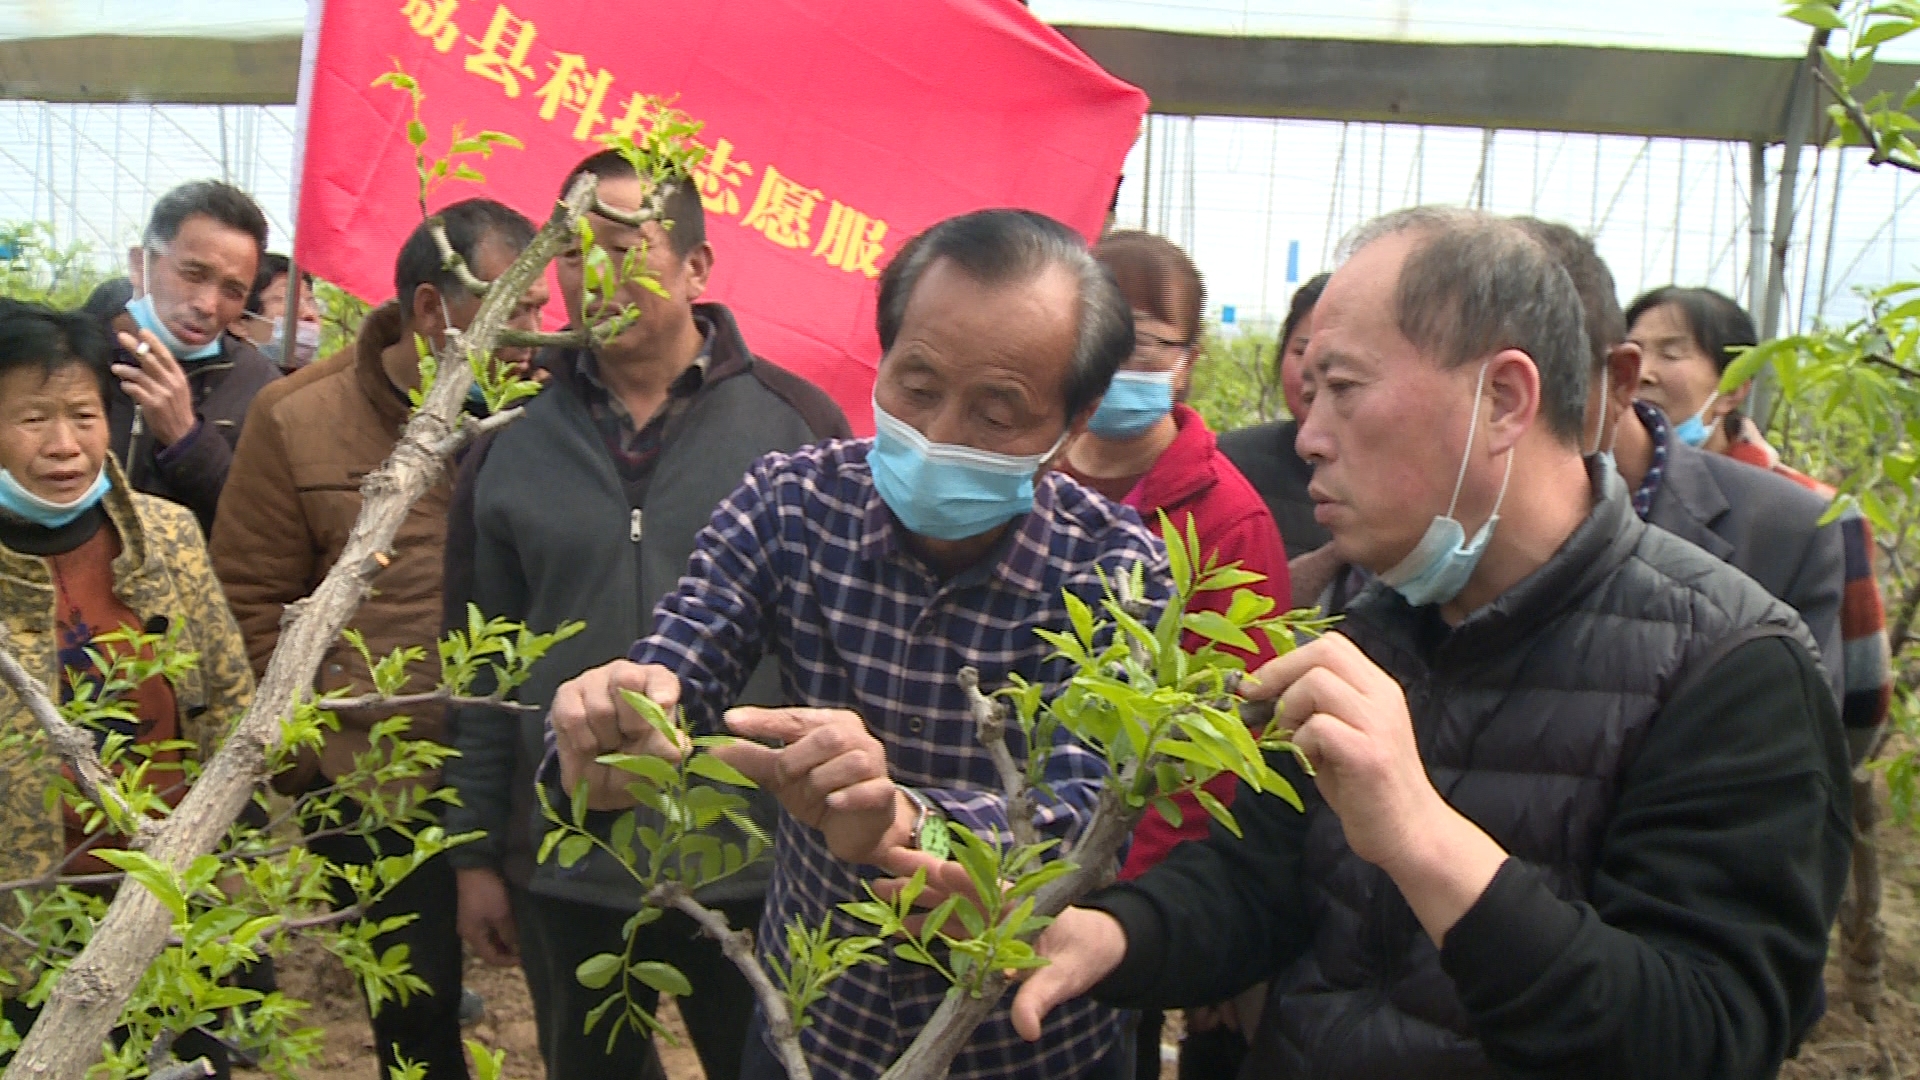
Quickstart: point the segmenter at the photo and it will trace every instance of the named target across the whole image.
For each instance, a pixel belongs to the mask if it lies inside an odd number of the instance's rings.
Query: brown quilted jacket
[[[204,761],[250,702],[255,685],[239,632],[210,567],[197,520],[189,509],[153,496],[130,492],[125,475],[111,457],[107,466],[112,486],[103,505],[123,545],[113,564],[114,592],[147,627],[161,620],[181,631],[181,647],[198,654],[198,664],[173,685],[182,735],[197,744]],[[0,685],[0,715],[7,731],[25,733],[27,742],[0,755],[0,857],[0,880],[31,879],[47,872],[66,855],[67,841],[60,808],[46,806],[47,791],[60,770],[45,751],[38,727],[13,692]],[[7,646],[57,701],[63,675],[58,669],[55,591],[47,560],[0,546],[0,621],[4,622]],[[0,941],[0,965],[16,971],[25,954],[10,941]],[[0,996],[16,995],[23,987],[0,985]],[[8,900],[9,919],[18,909]]]
[[[361,484],[390,454],[409,415],[410,404],[385,373],[380,351],[400,338],[399,309],[390,303],[368,315],[355,345],[262,391],[249,413],[222,496],[211,543],[212,562],[242,631],[255,673],[262,673],[278,642],[284,606],[310,594],[338,559],[361,509]],[[373,579],[373,592],[348,625],[362,633],[376,659],[401,646],[424,646],[428,659],[413,667],[411,689],[424,690],[438,683],[437,657],[433,645],[440,629],[443,552],[450,483],[444,478],[410,509],[392,545],[392,562]],[[310,756],[275,782],[282,791],[302,791],[320,775],[332,780],[352,770],[354,756],[369,749],[368,730],[387,712],[364,710],[339,714],[340,732],[330,735],[318,759]],[[368,668],[344,638],[330,646],[316,678],[317,690],[372,691]],[[411,737],[443,740],[440,709],[412,710]]]

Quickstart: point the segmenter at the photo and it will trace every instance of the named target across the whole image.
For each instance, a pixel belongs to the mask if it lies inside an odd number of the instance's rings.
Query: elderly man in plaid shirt
[[[1067,673],[1033,631],[1068,626],[1063,590],[1094,603],[1107,579],[1145,564],[1154,603],[1166,599],[1165,552],[1136,516],[1046,467],[1091,413],[1132,344],[1130,309],[1070,229],[1027,211],[982,211],[940,223],[902,248],[881,278],[877,329],[885,352],[874,394],[876,439],[834,442],[760,460],[700,536],[686,578],[656,609],[656,629],[623,660],[586,673],[557,692],[550,721],[565,790],[585,781],[596,809],[630,806],[622,775],[594,762],[608,752],[675,754],[614,692],[627,688],[685,708],[698,728],[779,743],[778,751],[749,741],[727,749],[728,759],[777,795],[784,809],[774,840],[775,870],[758,946],[784,962],[784,927],[796,916],[815,926],[870,878],[910,864],[924,814],[1005,835],[1007,808],[954,676],[963,665],[977,667],[987,688],[1015,676],[1057,685]],[[898,959],[839,978],[802,1033],[804,1049],[820,1076],[875,1078],[909,1045],[949,989],[934,971]],[[1004,1007],[979,1029],[953,1065],[954,1078],[1128,1078],[1132,1054],[1118,1042],[1117,1013],[1083,999],[1032,1045],[1016,1036]],[[1103,760],[1064,737],[1044,748],[1048,787],[1034,821],[1044,835],[1067,839],[1087,822],[1106,772]],[[792,709],[726,709],[765,651],[777,656]],[[744,1080],[782,1075],[759,1024],[745,1049]],[[867,929],[834,912],[841,935]]]

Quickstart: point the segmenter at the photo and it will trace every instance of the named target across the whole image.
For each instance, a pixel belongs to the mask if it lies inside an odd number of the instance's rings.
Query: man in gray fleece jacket
[[[700,529],[760,455],[851,434],[840,408],[812,384],[751,354],[725,306],[700,302],[714,259],[694,185],[683,182],[665,203],[671,231],[650,223],[639,231],[593,215],[595,238],[617,263],[644,243],[646,264],[666,295],[628,283],[620,300],[640,314],[615,340],[592,350],[562,350],[542,357],[551,379],[522,419],[467,455],[450,512],[445,593],[449,626],[465,627],[467,603],[545,632],[568,620],[583,620],[587,629],[545,655],[515,699],[545,708],[559,683],[624,653],[651,629],[653,604],[679,581]],[[461,753],[444,771],[463,804],[447,814],[449,832],[484,831],[486,838],[452,852],[459,879],[459,930],[474,952],[493,964],[521,963],[534,998],[546,1073],[575,1080],[664,1076],[650,1040],[625,1031],[608,1051],[610,1017],[586,1033],[585,1017],[607,994],[580,986],[574,971],[590,955],[624,951],[623,924],[638,905],[637,888],[623,869],[599,851],[569,869],[535,863],[534,852],[545,827],[534,799],[533,775],[543,752],[542,716],[467,708],[452,716],[452,742]],[[731,964],[682,917],[673,912],[641,930],[640,957],[671,962],[689,977],[695,992],[681,1007],[709,1080],[734,1079],[753,1006],[752,991]],[[619,155],[607,151],[582,161],[566,178],[596,174],[601,199],[612,206],[637,210],[647,190]],[[739,927],[757,925],[767,872],[756,867],[700,894]],[[556,268],[574,325],[599,315],[583,302],[583,258],[577,250],[562,256]],[[765,666],[741,697],[744,703],[777,704],[777,672]],[[769,803],[755,812],[770,827],[774,813]]]

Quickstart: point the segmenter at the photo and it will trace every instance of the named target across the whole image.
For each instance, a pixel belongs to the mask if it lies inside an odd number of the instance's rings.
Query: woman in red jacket
[[[1179,247],[1160,237],[1136,230],[1110,233],[1094,248],[1093,255],[1112,272],[1133,309],[1136,349],[1116,374],[1085,434],[1070,444],[1061,469],[1083,485],[1131,507],[1153,528],[1161,511],[1183,534],[1191,518],[1203,553],[1266,576],[1254,589],[1288,607],[1291,593],[1286,556],[1279,531],[1263,499],[1217,447],[1215,437],[1196,410],[1184,404],[1199,351],[1205,288],[1192,261]],[[1178,842],[1205,837],[1210,818],[1189,795],[1176,800],[1183,817],[1178,828],[1151,808],[1138,828],[1120,877],[1131,880],[1160,861]],[[1141,1076],[1158,1075],[1160,1016],[1141,1018]],[[1228,592],[1197,596],[1194,608],[1225,611],[1232,598]],[[1225,773],[1208,787],[1223,803],[1231,803],[1236,779]],[[1272,657],[1262,638],[1261,652],[1246,655],[1250,671]]]

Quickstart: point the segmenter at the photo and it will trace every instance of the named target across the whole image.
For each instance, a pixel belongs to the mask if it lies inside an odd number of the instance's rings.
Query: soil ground
[[[1886,989],[1874,1024],[1864,1023],[1845,998],[1838,961],[1828,967],[1829,1010],[1800,1053],[1781,1073],[1782,1080],[1902,1080],[1920,1077],[1920,833],[1888,822],[1879,831],[1884,888],[1882,914],[1887,936]],[[323,952],[298,953],[280,966],[282,988],[291,995],[314,1002],[311,1022],[326,1029],[326,1052],[308,1073],[316,1080],[379,1080],[365,1013],[350,977]],[[487,1000],[487,1015],[468,1035],[506,1053],[506,1080],[545,1080],[538,1055],[531,1003],[519,969],[497,969],[469,960],[467,982]],[[687,1043],[676,1011],[667,1003],[661,1019],[679,1035],[679,1046],[662,1046],[671,1080],[705,1080],[699,1062]],[[1171,1043],[1163,1048],[1163,1080],[1174,1080]],[[1167,1039],[1178,1039],[1178,1020],[1169,1024]]]

